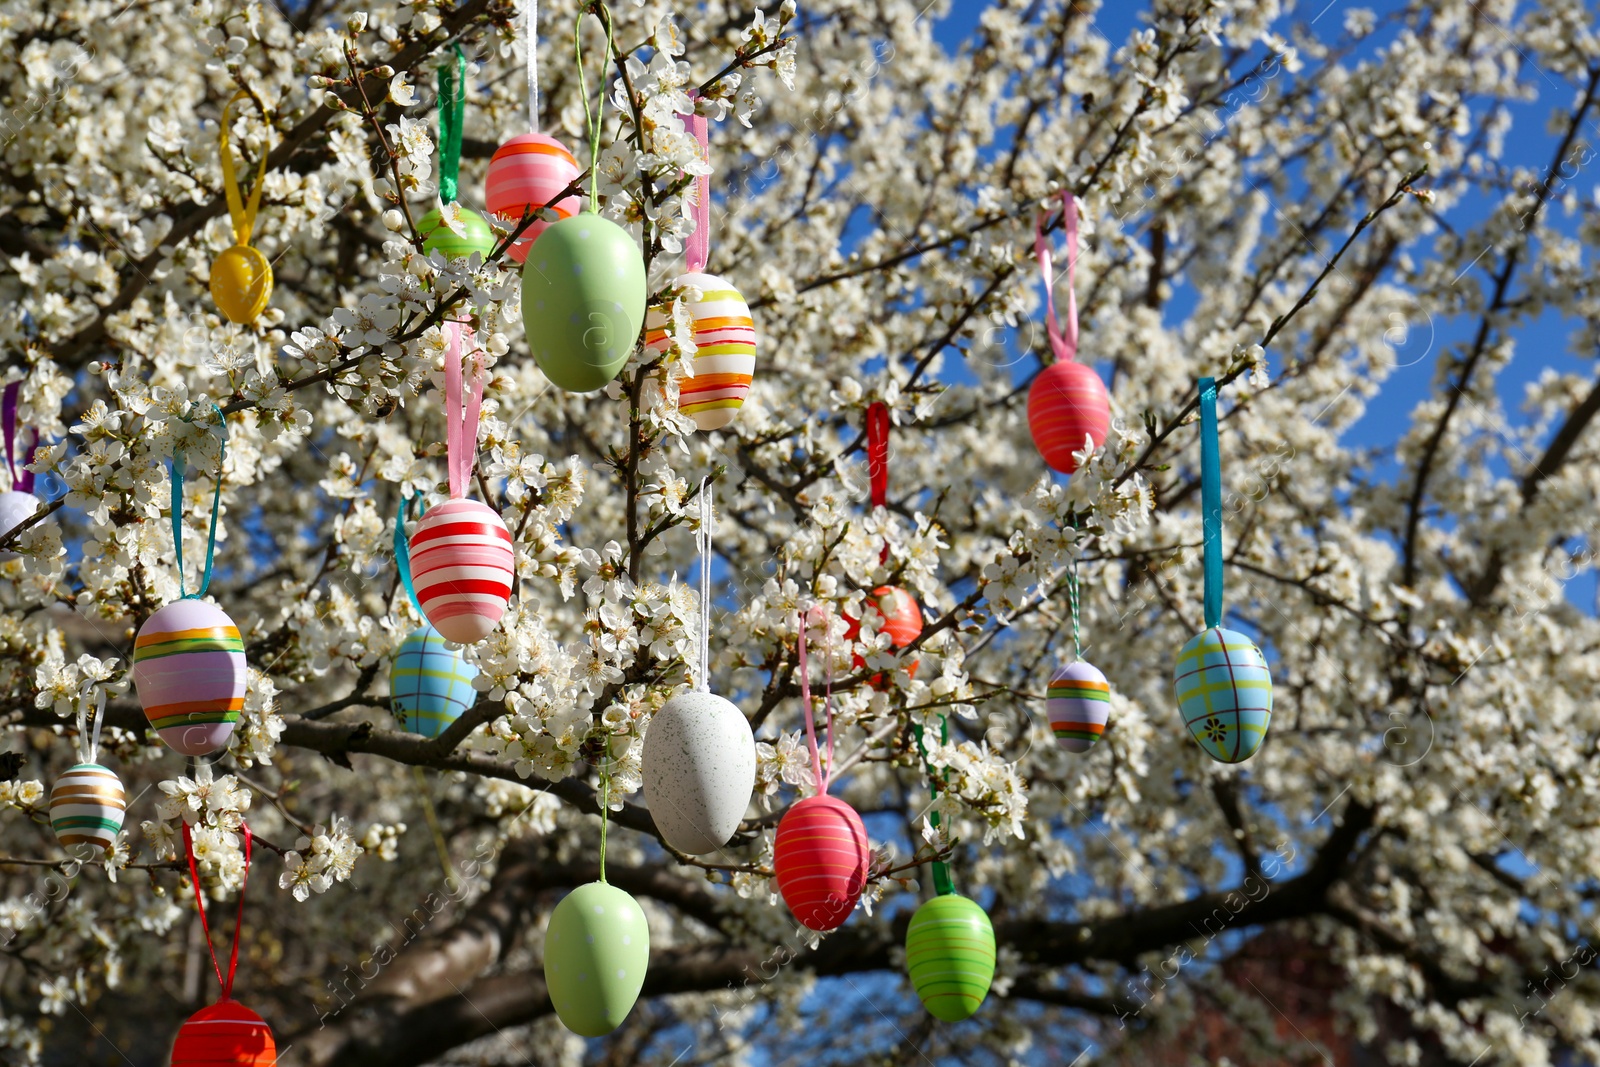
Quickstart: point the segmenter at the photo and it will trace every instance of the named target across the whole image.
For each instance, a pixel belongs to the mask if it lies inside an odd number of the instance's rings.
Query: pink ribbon
[[[691,273],[703,272],[708,264],[710,239],[710,176],[707,172],[696,179],[696,199],[693,207],[694,231],[688,239],[685,256],[687,271]],[[685,119],[690,131],[696,138],[701,156],[709,164],[708,124],[706,116],[692,114]],[[691,93],[691,99],[697,97],[698,93]]]
[[[831,644],[831,622],[824,617],[824,622],[827,627],[825,640],[824,655],[827,666],[825,707],[827,744],[827,775],[823,771],[823,763],[817,741],[810,691],[806,636],[810,614],[809,609],[801,609],[800,616],[798,654],[803,706],[808,743],[816,782],[818,795],[826,794],[830,783],[834,759],[834,738],[831,709],[832,669]]]
[[[479,420],[484,383],[482,369],[475,361],[469,392],[463,405],[462,363],[464,346],[468,351],[468,359],[476,349],[474,331],[464,322],[448,321],[443,325],[448,338],[446,361],[446,437],[449,492],[452,499],[464,499],[475,462]]]
[[[1077,212],[1075,200],[1072,193],[1062,190],[1062,216],[1067,254],[1066,277],[1067,299],[1067,321],[1065,331],[1059,324],[1056,315],[1053,291],[1054,276],[1052,254],[1045,235],[1045,220],[1043,216],[1036,220],[1034,247],[1045,289],[1047,318],[1046,325],[1050,344],[1057,362],[1072,362],[1076,355],[1079,333],[1077,308],[1074,288],[1074,269],[1077,256]]]

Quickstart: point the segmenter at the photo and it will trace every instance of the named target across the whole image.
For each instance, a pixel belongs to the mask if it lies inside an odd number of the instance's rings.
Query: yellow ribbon
[[[220,158],[225,194],[237,245],[249,245],[258,212],[267,166],[268,152],[263,149],[256,179],[247,205],[243,204],[237,180],[229,141],[230,111],[234,103],[249,96],[242,90],[234,95],[223,109],[220,130]]]

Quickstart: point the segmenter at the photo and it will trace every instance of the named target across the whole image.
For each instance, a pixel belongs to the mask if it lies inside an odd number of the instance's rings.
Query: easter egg
[[[460,210],[460,221],[464,234],[459,234],[444,225],[441,210],[436,208],[427,213],[417,224],[418,231],[424,238],[424,252],[430,254],[437,249],[448,259],[464,258],[475,252],[486,260],[495,247],[495,237],[487,221],[479,214],[462,206]]]
[[[216,605],[197,599],[179,599],[151,614],[137,634],[133,657],[132,676],[138,698],[149,721],[166,744],[180,754],[196,757],[225,747],[241,712],[246,691],[246,663],[241,636],[233,621]]]
[[[649,930],[643,910],[631,895],[605,882],[592,882],[575,889],[557,905],[550,918],[544,945],[544,973],[551,1000],[559,1019],[573,1033],[586,1037],[600,1037],[616,1029],[626,1018],[638,998],[649,964]]]
[[[59,842],[70,851],[76,852],[79,846],[90,846],[97,858],[113,845],[123,824],[127,804],[125,790],[117,775],[109,769],[96,763],[83,763],[72,767],[55,782],[49,798],[49,819]]]
[[[500,516],[485,504],[469,499],[450,499],[427,510],[409,541],[413,583],[425,618],[445,640],[461,644],[477,643],[491,632],[505,612],[515,581],[514,558],[511,536]]]
[[[756,361],[756,334],[748,305],[737,289],[719,277],[702,273],[688,273],[675,280],[674,287],[692,286],[702,295],[686,304],[694,323],[693,339],[698,348],[693,361],[693,376],[681,381],[678,410],[692,419],[700,430],[718,429],[732,422],[749,393]],[[663,310],[652,308],[646,316],[645,347],[662,354],[668,349],[669,318]]]
[[[935,897],[922,904],[913,915],[906,936],[906,964],[914,989],[929,1013],[943,1022],[958,1022],[972,1016],[982,1004],[990,988],[996,965],[996,947],[992,924],[983,909],[971,899],[954,893]]]
[[[486,184],[485,206],[488,211],[515,228],[528,212],[535,212],[548,206],[561,219],[573,217],[582,209],[582,198],[572,194],[552,204],[551,199],[566,190],[578,177],[581,169],[570,151],[557,139],[537,132],[512,137],[496,150],[489,163]],[[516,263],[524,262],[534,241],[550,223],[537,219],[530,223],[509,249],[509,254]]]
[[[0,536],[3,536],[34,515],[38,508],[40,501],[30,493],[11,490],[0,494]],[[19,554],[9,550],[0,551],[0,563],[18,558]]]
[[[718,851],[733,835],[748,808],[754,788],[757,759],[752,730],[742,711],[729,701],[711,693],[689,692],[672,697],[651,719],[642,752],[643,789],[653,818],[667,844],[689,855],[704,855]]]
[[[1072,453],[1083,450],[1087,436],[1096,448],[1104,444],[1110,425],[1109,397],[1103,381],[1091,368],[1075,362],[1058,362],[1040,372],[1030,387],[1027,407],[1029,427],[1034,443],[1047,464],[1057,471],[1070,474],[1078,468]]]
[[[864,888],[872,854],[864,825],[853,807],[829,795],[819,795],[797,801],[781,818],[774,842],[774,866],[780,893],[796,919],[811,930],[826,931],[842,926],[854,909]]]
[[[477,693],[471,683],[479,672],[476,666],[466,661],[460,650],[448,647],[444,638],[431,626],[423,626],[406,636],[395,656],[390,669],[391,706],[407,731],[429,738],[437,737],[467,709],[476,703]]]
[[[523,268],[521,290],[525,331],[535,362],[552,383],[571,392],[588,392],[604,387],[623,368],[637,341],[645,312],[646,276],[642,257],[634,240],[622,227],[593,213],[584,213],[550,224],[536,240]]]
[[[1109,686],[1103,674],[1088,663],[1078,662],[1057,669],[1048,681],[1046,709],[1052,733],[1065,750],[1076,753],[1087,752],[1100,739],[1106,726],[1110,704]]]
[[[876,616],[878,632],[888,634],[893,647],[900,648],[911,644],[922,633],[923,621],[920,607],[912,594],[900,587],[881,586],[863,601]],[[845,615],[845,640],[856,641],[861,629],[860,620]],[[868,682],[874,688],[883,689],[888,683],[882,674],[874,674]],[[851,657],[854,668],[860,670],[866,666],[865,659],[857,653]],[[914,659],[906,668],[909,676],[914,677],[919,661]]]
[[[1218,627],[1207,629],[1190,640],[1179,653],[1174,671],[1175,692],[1184,721],[1194,738],[1212,758],[1225,763],[1239,763],[1251,757],[1262,745],[1270,722],[1272,698],[1271,677],[1262,651],[1245,635]]]
[[[219,310],[232,322],[242,324],[253,322],[264,310],[270,298],[273,286],[273,275],[270,263],[261,251],[249,245],[235,245],[223,251],[212,264],[209,283],[212,296]]]
[[[180,1029],[172,1052],[171,1067],[276,1067],[279,1058],[271,1029],[260,1016],[236,1001],[225,999],[194,1013]]]

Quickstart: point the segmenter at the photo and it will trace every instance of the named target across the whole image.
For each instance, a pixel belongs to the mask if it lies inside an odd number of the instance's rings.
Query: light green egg
[[[485,260],[495,247],[495,237],[488,223],[480,214],[463,207],[459,212],[465,235],[459,235],[443,225],[440,209],[433,209],[417,223],[418,232],[424,237],[424,252],[431,253],[436,250],[441,251],[448,259],[463,258],[476,251]]]
[[[572,392],[588,392],[604,387],[621,370],[638,340],[645,313],[646,277],[642,256],[632,237],[622,227],[593,213],[584,213],[550,224],[535,241],[523,268],[521,296],[526,335],[536,363],[553,384]]]
[[[569,1030],[583,1037],[598,1037],[612,1032],[623,1022],[638,998],[649,963],[649,932],[644,913],[634,898],[624,891],[601,881],[580,886],[559,903],[549,919],[544,951],[544,974],[556,1015]]]
[[[978,1010],[989,992],[996,964],[996,949],[993,928],[985,911],[973,900],[954,893],[931,898],[917,909],[908,928],[906,940],[906,966],[913,985],[928,1012],[941,1021],[956,1022],[969,1018]]]

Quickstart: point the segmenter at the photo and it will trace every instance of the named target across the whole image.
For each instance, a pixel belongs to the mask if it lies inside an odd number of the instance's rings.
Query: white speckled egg
[[[687,692],[671,698],[651,721],[643,746],[642,771],[645,796],[656,825],[671,846],[690,855],[705,855],[719,850],[733,836],[752,798],[756,769],[756,754],[752,731],[743,713],[727,699],[709,693]]]
[[[41,502],[31,494],[13,490],[0,493],[0,536],[4,535],[34,515]],[[0,564],[18,557],[18,553],[8,550],[0,552]]]

